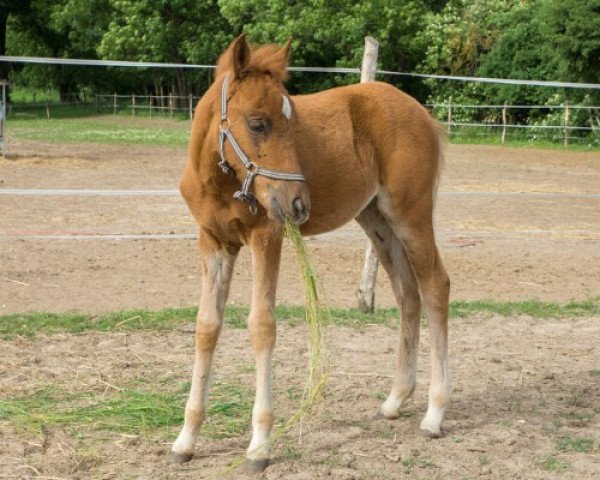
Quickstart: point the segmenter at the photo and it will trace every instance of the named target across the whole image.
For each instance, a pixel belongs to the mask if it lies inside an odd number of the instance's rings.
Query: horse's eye
[[[268,125],[266,121],[263,119],[249,119],[247,122],[249,128],[251,132],[256,133],[265,133],[267,130]]]

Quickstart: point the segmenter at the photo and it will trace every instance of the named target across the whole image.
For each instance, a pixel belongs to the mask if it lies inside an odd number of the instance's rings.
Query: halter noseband
[[[221,160],[219,164],[224,173],[233,175],[234,173],[226,159],[224,150],[225,140],[229,141],[237,156],[244,165],[247,171],[240,190],[234,193],[233,197],[248,204],[252,214],[256,214],[257,210],[257,201],[255,195],[250,191],[254,178],[259,175],[276,180],[301,181],[305,181],[305,177],[301,174],[278,172],[260,167],[250,160],[249,158],[239,145],[230,129],[230,124],[227,113],[227,93],[229,73],[227,73],[222,84],[221,95],[221,118],[219,139]]]

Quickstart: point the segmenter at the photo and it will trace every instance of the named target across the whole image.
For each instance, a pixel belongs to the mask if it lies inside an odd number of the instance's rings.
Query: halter
[[[279,172],[263,168],[252,162],[239,145],[230,129],[230,122],[227,115],[227,93],[229,73],[227,73],[222,84],[221,95],[221,118],[219,138],[221,160],[219,164],[224,173],[233,175],[234,173],[226,159],[224,150],[225,140],[228,140],[238,157],[245,167],[247,171],[240,190],[234,193],[233,197],[248,204],[252,214],[257,214],[257,201],[255,195],[250,191],[254,178],[259,175],[276,180],[301,181],[305,181],[305,177],[301,174]]]

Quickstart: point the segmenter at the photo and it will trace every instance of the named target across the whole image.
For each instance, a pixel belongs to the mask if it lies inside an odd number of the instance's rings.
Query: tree
[[[417,65],[425,50],[425,46],[419,39],[418,33],[422,28],[424,15],[428,10],[427,2],[420,0],[384,0],[360,1],[340,0],[333,2],[310,0],[306,2],[293,2],[282,0],[219,0],[222,14],[232,25],[236,33],[243,31],[247,33],[252,41],[258,43],[276,42],[281,43],[291,36],[294,40],[292,57],[294,65],[356,67],[360,65],[365,35],[373,36],[380,42],[379,57],[379,68],[391,70],[411,70]],[[295,74],[289,89],[293,91],[309,92],[345,83],[355,83],[358,77],[306,74]]]
[[[31,7],[31,0],[0,0],[0,55],[6,55],[7,26],[9,15],[28,12]],[[4,62],[0,64],[0,79],[7,79],[9,73],[10,65]]]
[[[105,15],[107,0],[30,0],[28,9],[20,12],[9,21],[10,53],[20,55],[32,55],[69,58],[95,58],[94,41],[98,41],[98,32],[108,23]],[[30,85],[40,87],[55,87],[59,90],[61,101],[79,95],[82,85],[92,84],[99,77],[87,69],[57,65],[55,66],[25,66],[17,77]]]
[[[98,52],[103,58],[112,59],[184,63],[214,63],[220,51],[224,49],[232,35],[229,25],[221,16],[216,1],[210,0],[108,0],[112,11],[110,23],[98,47]],[[173,76],[168,72],[153,72],[156,88],[169,87],[169,83],[173,82],[171,89],[182,96],[186,96],[192,85],[189,72],[179,69]],[[207,73],[196,74],[196,85],[200,76],[206,78]]]
[[[600,83],[600,0],[549,0],[541,4],[541,17],[546,29],[551,47],[555,49],[565,62],[565,67],[559,72],[564,79],[585,82]]]
[[[548,41],[545,22],[539,15],[539,8],[542,1],[536,0],[527,3],[519,4],[499,18],[502,33],[488,53],[481,55],[479,67],[476,72],[477,76],[534,80],[557,80],[557,72],[565,68],[564,61]],[[491,103],[528,104],[545,104],[555,92],[545,87],[488,84],[482,88],[485,96]],[[518,120],[531,114],[529,110],[521,110],[516,117]]]

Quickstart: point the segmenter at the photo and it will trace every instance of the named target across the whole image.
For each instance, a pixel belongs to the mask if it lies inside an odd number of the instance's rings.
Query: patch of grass
[[[477,136],[472,134],[454,135],[450,137],[450,144],[496,145],[506,147],[544,149],[570,151],[596,151],[600,149],[600,139],[597,135],[579,139],[570,139],[570,143],[565,147],[562,139],[553,141],[551,139],[540,137],[533,139],[528,139],[508,138],[504,144],[501,143],[500,135],[496,136],[492,135]]]
[[[414,457],[408,457],[406,458],[401,460],[401,464],[404,468],[404,472],[409,474],[414,467],[416,462]]]
[[[6,315],[0,317],[0,336],[7,338],[18,335],[30,337],[40,333],[46,334],[63,333],[72,333],[76,334],[91,330],[106,331],[152,330],[173,328],[181,324],[194,321],[197,313],[197,307],[168,309],[158,311],[138,310],[128,310],[95,316],[81,313],[63,313],[59,314],[42,312]]]
[[[571,411],[567,416],[568,419],[579,421],[587,422],[592,420],[594,416],[592,413],[588,412],[583,412]]]
[[[592,438],[588,438],[582,437],[580,438],[568,436],[565,436],[558,442],[557,447],[559,450],[573,452],[586,453],[590,452],[594,448],[595,440]]]
[[[74,143],[132,144],[186,146],[189,138],[189,125],[177,120],[168,121],[164,119],[156,122],[149,119],[136,119],[135,123],[120,120],[112,122],[105,119],[108,117],[80,118],[54,118],[46,119],[17,117],[8,119],[8,131],[11,137],[23,140],[32,140],[48,142]],[[85,110],[77,110],[79,117],[90,114]]]
[[[105,331],[156,330],[172,329],[186,323],[195,322],[198,307],[185,308],[171,308],[157,311],[143,310],[132,310],[103,314],[97,316],[81,313],[49,313],[43,312],[12,314],[0,316],[0,338],[9,339],[15,336],[31,337],[37,334],[72,333],[76,334],[91,330]],[[600,306],[597,301],[570,302],[564,305],[538,301],[518,302],[466,301],[453,301],[450,306],[450,318],[463,318],[478,313],[491,313],[504,316],[527,315],[537,318],[559,318],[589,316],[600,316]],[[378,309],[372,314],[361,313],[357,308],[330,308],[324,319],[330,324],[359,328],[369,324],[394,326],[398,322],[399,313],[397,308]],[[278,321],[293,326],[304,324],[304,308],[300,306],[280,305],[275,308]],[[243,306],[228,306],[225,311],[225,323],[234,328],[245,328],[250,308]],[[592,370],[589,375],[598,376],[597,370]]]
[[[581,301],[572,301],[562,305],[555,303],[534,300],[532,301],[508,302],[480,301],[457,301],[451,302],[450,309],[450,316],[462,318],[477,313],[484,312],[498,314],[504,316],[527,315],[536,318],[555,318],[570,317],[593,316],[600,316],[600,304],[596,301],[589,300]]]
[[[387,396],[386,392],[385,392],[381,390],[377,390],[373,395],[374,398],[382,401],[386,400]]]
[[[589,371],[590,376],[595,377],[596,377],[600,376],[600,368],[595,368]]]
[[[566,470],[569,468],[569,464],[565,461],[555,457],[549,455],[542,463],[542,469],[553,472],[558,472]]]
[[[43,426],[60,426],[78,429],[103,430],[134,434],[156,433],[160,429],[182,424],[185,400],[189,390],[189,383],[184,383],[177,391],[168,393],[135,389],[123,389],[108,397],[94,392],[84,392],[72,393],[52,387],[45,388],[30,395],[0,399],[0,420],[8,420],[18,429],[40,432]],[[203,426],[202,435],[215,439],[232,437],[240,434],[247,428],[252,404],[250,392],[237,383],[215,383],[211,389],[207,415],[211,420]]]

